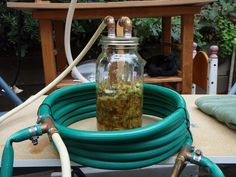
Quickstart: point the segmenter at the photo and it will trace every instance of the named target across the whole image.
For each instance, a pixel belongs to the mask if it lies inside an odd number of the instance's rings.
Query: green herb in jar
[[[120,81],[112,85],[108,84],[107,80],[104,80],[102,84],[101,82],[97,87],[97,124],[98,130],[121,130],[141,127],[142,123],[142,117],[143,95],[143,89],[142,85],[138,82],[133,83],[130,82]]]

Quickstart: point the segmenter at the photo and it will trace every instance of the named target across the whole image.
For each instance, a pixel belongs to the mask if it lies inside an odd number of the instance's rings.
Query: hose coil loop
[[[184,99],[177,93],[169,89],[154,85],[144,84],[144,99],[143,114],[154,115],[163,119],[140,128],[117,131],[95,131],[79,130],[68,127],[70,125],[80,120],[90,118],[96,116],[96,87],[95,83],[87,83],[72,86],[68,86],[58,90],[47,96],[41,105],[38,111],[38,116],[46,118],[49,117],[53,120],[68,149],[72,161],[84,165],[97,168],[108,169],[132,169],[151,165],[162,161],[178,152],[181,148],[187,144],[192,144],[192,137],[189,128],[189,117]]]

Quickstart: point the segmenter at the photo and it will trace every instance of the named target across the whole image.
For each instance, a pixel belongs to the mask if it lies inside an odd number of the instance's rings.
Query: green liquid
[[[121,130],[128,129],[137,128],[142,126],[142,120],[143,94],[143,86],[139,83],[120,82],[112,85],[108,90],[107,85],[105,81],[97,87],[97,126],[98,130]]]

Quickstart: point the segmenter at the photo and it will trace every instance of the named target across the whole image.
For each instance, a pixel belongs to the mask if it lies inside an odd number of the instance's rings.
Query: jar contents
[[[102,51],[97,60],[96,65],[96,107],[97,129],[103,131],[123,130],[141,127],[142,123],[143,93],[143,71],[145,62],[137,52],[138,38],[131,36],[132,32],[132,21],[127,17],[121,17],[117,24],[117,37],[115,34],[115,26],[114,19],[109,17],[107,21],[108,32],[108,36],[101,38]],[[119,26],[123,27],[123,30],[119,32]]]
[[[103,80],[97,88],[97,126],[98,130],[121,130],[141,127],[142,123],[142,108],[143,104],[142,101],[143,91],[143,87],[142,82],[129,82],[120,80],[120,81],[111,85],[109,84],[108,80]]]

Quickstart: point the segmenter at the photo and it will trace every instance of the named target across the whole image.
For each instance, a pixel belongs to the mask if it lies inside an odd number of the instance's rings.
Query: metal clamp
[[[39,136],[34,136],[29,139],[31,140],[33,145],[37,145],[38,143]]]
[[[194,152],[193,156],[193,160],[198,163],[199,163],[202,157],[202,151],[198,149]]]
[[[39,115],[36,122],[37,124],[41,123],[41,122],[43,118],[43,116],[41,115]]]
[[[35,126],[33,126],[28,129],[29,131],[30,136],[31,136],[30,140],[31,140],[33,145],[37,145],[38,143],[39,136],[37,136],[37,127]]]

